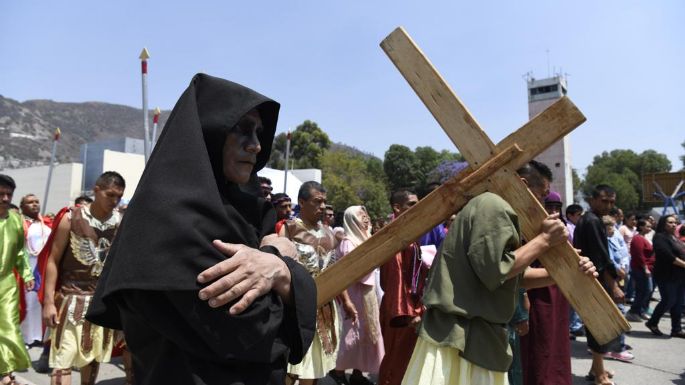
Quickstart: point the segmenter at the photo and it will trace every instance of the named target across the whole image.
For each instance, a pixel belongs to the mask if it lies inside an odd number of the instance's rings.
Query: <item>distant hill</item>
[[[57,102],[49,100],[32,100],[21,102],[0,95],[0,169],[26,167],[46,164],[49,161],[53,135],[56,127],[61,128],[62,136],[57,148],[57,161],[65,163],[79,161],[79,149],[81,144],[98,140],[123,137],[143,138],[142,110],[127,106],[99,102],[69,103]],[[158,131],[161,131],[170,111],[162,111]],[[152,130],[152,110],[150,115],[150,130]]]
[[[98,102],[68,103],[49,100],[31,100],[20,102],[0,95],[0,170],[7,168],[17,168],[43,165],[49,162],[55,128],[60,127],[62,134],[57,150],[57,161],[63,163],[79,161],[81,145],[87,142],[113,138],[128,137],[142,139],[142,110],[128,106]],[[342,143],[331,143],[331,150],[348,152],[366,158],[375,158],[375,156]],[[162,111],[158,131],[158,136],[171,111]],[[151,121],[153,115],[152,110],[149,115]],[[152,121],[149,129],[152,130]]]
[[[365,152],[356,148],[357,147],[350,146],[342,143],[336,142],[332,142],[329,150],[336,151],[344,151],[356,156],[360,156],[365,159],[375,158],[381,161],[383,160],[374,155],[370,153]]]

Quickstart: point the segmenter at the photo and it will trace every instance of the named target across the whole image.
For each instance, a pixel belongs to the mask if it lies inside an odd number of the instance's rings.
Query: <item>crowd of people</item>
[[[587,276],[596,278],[632,322],[645,322],[652,334],[663,335],[658,325],[665,312],[671,312],[671,337],[685,338],[680,321],[685,293],[685,229],[672,214],[659,218],[623,213],[615,207],[616,193],[609,185],[597,185],[588,199],[589,210],[573,203],[564,209],[560,194],[549,190],[553,175],[547,166],[533,160],[516,172],[549,214],[533,239],[522,238],[518,214],[498,195],[488,192],[473,197],[463,208],[325,304],[317,307],[314,279],[420,200],[409,188],[391,192],[389,216],[372,219],[363,205],[335,208],[327,203],[327,190],[320,182],[304,182],[296,197],[274,192],[270,179],[255,175],[268,161],[280,107],[275,101],[238,84],[201,74],[196,76],[173,110],[128,209],[120,204],[126,181],[116,172],[105,172],[96,180],[91,198],[81,197],[50,219],[40,215],[40,201],[34,193],[21,197],[18,213],[9,208],[16,185],[10,176],[0,175],[0,370],[3,384],[16,383],[12,373],[30,366],[27,347],[44,347],[36,370],[49,373],[52,385],[70,385],[73,367],[79,369],[82,384],[95,384],[100,363],[121,354],[128,384],[312,384],[329,375],[338,385],[398,384],[572,384],[570,339],[586,335],[593,362],[587,380],[607,385],[615,373],[604,366],[604,359],[631,361],[634,357],[624,335],[607,344],[597,343],[537,258],[559,244],[570,241],[580,253],[578,268]],[[652,311],[648,305],[656,287],[662,299]]]

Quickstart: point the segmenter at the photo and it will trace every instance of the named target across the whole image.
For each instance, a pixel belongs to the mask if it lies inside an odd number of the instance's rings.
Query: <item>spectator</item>
[[[685,338],[685,333],[682,329],[681,322],[683,302],[685,294],[685,246],[674,236],[677,223],[676,215],[667,215],[660,217],[653,240],[655,255],[654,278],[661,294],[661,300],[657,305],[651,317],[646,324],[652,333],[658,336],[663,335],[658,326],[659,321],[666,311],[670,311],[671,323],[671,337]]]
[[[651,223],[645,219],[641,219],[637,221],[637,233],[633,236],[630,247],[631,259],[631,270],[630,274],[635,285],[635,298],[631,307],[626,315],[627,320],[633,322],[638,322],[649,319],[646,314],[653,285],[652,278],[652,274],[654,259],[654,251],[651,243],[644,236],[652,230]]]

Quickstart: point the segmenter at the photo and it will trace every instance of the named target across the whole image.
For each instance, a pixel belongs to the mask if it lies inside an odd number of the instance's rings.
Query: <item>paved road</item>
[[[606,366],[616,372],[615,380],[618,385],[685,385],[685,339],[653,336],[642,323],[632,323],[633,329],[626,339],[626,343],[632,346],[635,357],[634,362],[626,363],[615,361],[607,361]],[[591,357],[588,353],[584,336],[579,338],[575,341],[571,341],[573,381],[573,385],[586,385],[591,383],[585,381],[584,377],[588,372],[591,365]],[[124,384],[124,374],[122,362],[116,359],[111,363],[102,365],[100,372],[98,384],[103,385],[115,385]],[[49,385],[49,379],[47,375],[37,373],[32,369],[26,372],[16,374],[21,383],[27,383],[31,385]],[[665,332],[670,331],[670,320],[667,316],[661,320],[660,329]],[[40,348],[33,348],[29,352],[34,363],[40,354]],[[328,377],[319,383],[325,385],[335,385],[334,381]],[[74,372],[73,384],[78,385],[79,381],[78,373]]]

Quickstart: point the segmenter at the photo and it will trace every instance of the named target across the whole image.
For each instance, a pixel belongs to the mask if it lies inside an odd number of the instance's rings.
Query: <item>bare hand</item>
[[[549,246],[555,246],[564,242],[568,242],[568,231],[566,227],[560,219],[559,221],[559,213],[550,215],[542,222],[541,227],[541,233],[545,238]]]
[[[526,320],[518,323],[514,325],[514,328],[516,332],[519,336],[524,336],[529,333],[529,322],[530,321]]]
[[[198,295],[201,300],[208,300],[209,306],[216,308],[224,305],[236,299],[241,299],[229,309],[230,314],[236,315],[242,312],[259,297],[273,290],[287,303],[290,296],[290,273],[285,263],[275,255],[263,252],[247,246],[227,243],[215,239],[213,246],[230,258],[220,262],[199,274],[197,280],[202,284],[217,280],[201,290]]]
[[[612,296],[615,302],[618,303],[624,303],[625,299],[625,295],[618,285],[618,284],[614,283],[612,286]]]
[[[420,316],[416,316],[412,318],[410,322],[410,326],[412,326],[416,327],[420,324],[421,320],[421,318]]]
[[[42,315],[43,321],[47,327],[54,327],[59,324],[57,316],[57,311],[55,305],[51,304],[45,303],[42,310]]]
[[[267,246],[272,246],[278,249],[279,253],[283,256],[294,257],[297,255],[297,250],[295,244],[287,238],[283,237],[280,237],[276,234],[271,234],[264,237],[261,242],[260,247]]]
[[[357,323],[358,317],[358,313],[355,306],[354,305],[351,301],[346,301],[344,302],[343,303],[343,309],[345,313],[345,319],[351,319],[353,323]]]
[[[35,282],[34,280],[30,280],[30,281],[25,282],[25,288],[27,292],[33,290],[35,286]]]
[[[593,263],[589,258],[584,256],[580,256],[579,265],[579,267],[580,271],[589,276],[595,278],[597,278],[599,275],[596,270],[596,268]]]

